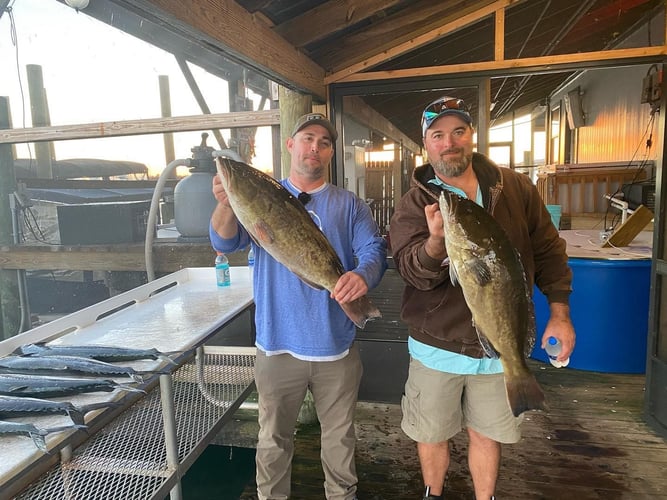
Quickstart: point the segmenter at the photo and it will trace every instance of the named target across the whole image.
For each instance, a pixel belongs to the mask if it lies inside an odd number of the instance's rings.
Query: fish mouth
[[[231,165],[228,159],[219,156],[215,158],[217,172],[224,188],[227,189],[229,188],[229,182],[231,170]]]
[[[446,208],[448,216],[449,215],[453,214],[456,209],[457,203],[458,205],[459,196],[451,191],[447,189],[443,189],[441,195],[441,199],[444,200],[444,204]]]

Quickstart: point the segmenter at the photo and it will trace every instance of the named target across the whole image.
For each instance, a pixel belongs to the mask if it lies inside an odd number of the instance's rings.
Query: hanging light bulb
[[[88,6],[89,2],[89,0],[65,0],[65,3],[69,6],[73,8],[78,12],[79,10],[83,9]]]

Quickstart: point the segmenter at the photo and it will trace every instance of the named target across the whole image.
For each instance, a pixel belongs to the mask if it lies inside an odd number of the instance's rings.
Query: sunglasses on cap
[[[472,125],[472,118],[470,114],[469,109],[465,102],[461,99],[450,97],[442,97],[428,105],[423,112],[421,122],[423,136],[425,136],[428,129],[434,121],[438,118],[449,114],[453,114],[457,115],[465,121],[468,125]]]

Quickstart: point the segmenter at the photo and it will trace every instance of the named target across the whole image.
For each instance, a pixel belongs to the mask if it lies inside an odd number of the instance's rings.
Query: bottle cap
[[[569,363],[569,358],[568,358],[564,361],[558,361],[549,357],[549,360],[554,367],[558,368],[562,367],[566,367]]]

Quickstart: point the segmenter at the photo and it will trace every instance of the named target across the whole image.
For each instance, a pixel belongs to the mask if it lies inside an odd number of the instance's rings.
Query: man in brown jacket
[[[556,338],[563,344],[559,360],[566,360],[574,348],[575,336],[569,313],[569,298],[572,276],[567,260],[565,241],[561,239],[537,190],[528,177],[508,169],[501,169],[485,156],[473,152],[473,132],[472,119],[464,102],[454,97],[445,96],[429,104],[422,115],[423,142],[430,162],[415,169],[412,186],[399,203],[391,220],[390,233],[394,261],[406,284],[400,317],[409,327],[410,368],[402,404],[403,413],[402,428],[410,438],[416,441],[426,492],[423,499],[441,499],[449,461],[449,440],[465,426],[469,437],[468,461],[477,499],[493,499],[501,457],[501,443],[516,443],[520,438],[520,417],[514,417],[507,401],[502,366],[499,360],[485,357],[460,286],[451,284],[444,237],[443,222],[438,203],[440,190],[449,189],[482,205],[505,230],[521,257],[530,289],[535,282],[550,303],[550,318],[542,338],[542,347],[550,336]]]

